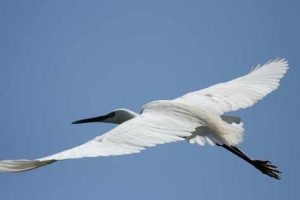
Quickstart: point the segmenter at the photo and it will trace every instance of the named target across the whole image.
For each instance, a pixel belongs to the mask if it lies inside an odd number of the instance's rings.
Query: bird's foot
[[[280,178],[279,174],[281,174],[281,173],[277,168],[276,166],[272,165],[273,164],[269,161],[257,160],[252,160],[252,162],[253,166],[254,166],[264,174],[268,175],[269,176],[279,180]]]

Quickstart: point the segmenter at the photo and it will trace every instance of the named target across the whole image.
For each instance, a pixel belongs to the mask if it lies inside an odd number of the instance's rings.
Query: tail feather
[[[207,143],[211,145],[219,144],[220,145],[225,144],[230,146],[231,145],[236,145],[240,143],[242,141],[243,137],[243,130],[244,132],[243,123],[240,117],[224,115],[221,116],[221,121],[217,121],[211,126],[213,126],[220,131],[216,132],[212,129],[206,126],[202,126],[197,128],[196,129],[192,134],[191,136],[186,138],[187,141],[193,144],[196,143],[200,145],[204,145]]]
[[[37,160],[1,160],[0,163],[0,172],[19,172],[26,171],[37,168],[42,166],[47,165],[56,161],[57,160],[47,160],[43,161]]]
[[[244,131],[243,124],[244,126],[243,122],[241,122],[238,124],[237,124],[233,122],[232,124],[227,124],[226,122],[226,126],[223,126],[223,132],[222,136],[223,140],[224,140],[222,144],[230,145],[230,146],[234,145],[234,146],[239,144],[243,139],[243,133]]]

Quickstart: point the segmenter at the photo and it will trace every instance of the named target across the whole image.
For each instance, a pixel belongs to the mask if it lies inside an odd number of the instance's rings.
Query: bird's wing
[[[198,121],[193,123],[193,120],[185,120],[178,116],[169,116],[163,113],[156,113],[144,111],[142,114],[122,124],[108,132],[91,140],[86,143],[71,149],[40,159],[41,161],[48,160],[62,160],[66,159],[88,157],[107,156],[137,153],[147,148],[160,144],[168,143],[182,140],[186,137],[190,136],[192,131],[194,131],[197,127],[201,126]]]
[[[185,95],[175,99],[172,101],[182,102],[190,105],[210,108],[220,114],[227,112],[234,111],[242,108],[246,108],[251,106],[271,92],[276,89],[279,85],[280,80],[288,70],[288,64],[286,60],[282,59],[275,59],[277,60],[270,61],[263,65],[259,65],[248,74],[230,81],[214,85],[205,89],[189,93]]]
[[[202,125],[190,119],[182,119],[182,117],[170,116],[163,113],[148,113],[145,110],[142,114],[130,120],[123,123],[110,131],[83,144],[67,150],[49,156],[34,160],[0,160],[0,172],[16,172],[25,171],[40,167],[51,163],[60,160],[80,158],[86,157],[109,156],[123,155],[137,153],[149,147],[152,147],[156,145],[184,140],[184,138],[191,136],[191,133],[198,127]]]

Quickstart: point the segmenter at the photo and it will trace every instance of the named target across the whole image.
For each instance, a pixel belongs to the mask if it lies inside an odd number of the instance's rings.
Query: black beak
[[[97,122],[101,122],[109,118],[110,118],[114,117],[115,113],[113,112],[111,113],[110,113],[106,115],[95,117],[91,118],[83,119],[76,121],[72,122],[72,124],[76,124],[87,123]]]

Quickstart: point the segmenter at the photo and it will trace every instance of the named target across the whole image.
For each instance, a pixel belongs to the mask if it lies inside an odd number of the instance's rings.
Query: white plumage
[[[270,61],[263,66],[258,65],[256,68],[246,75],[224,83],[220,83],[212,86],[205,89],[189,93],[185,95],[174,100],[174,101],[183,102],[195,107],[206,107],[211,109],[220,114],[227,112],[235,111],[242,108],[246,108],[251,106],[259,100],[260,100],[279,86],[279,82],[280,80],[288,70],[288,66],[287,61],[276,59],[278,60]]]
[[[116,110],[104,116],[76,121],[73,123],[101,122],[116,123],[120,125],[108,132],[91,140],[86,143],[68,150],[46,157],[35,160],[4,160],[0,161],[0,172],[16,172],[29,170],[35,168],[60,160],[88,157],[107,156],[111,156],[137,153],[145,149],[156,145],[184,140],[201,145],[208,144],[229,147],[233,147],[242,141],[244,128],[240,118],[226,115],[225,113],[252,106],[255,103],[277,88],[280,80],[287,71],[288,67],[287,61],[277,59],[257,67],[247,75],[238,78],[227,82],[214,85],[205,89],[189,93],[173,100],[161,100],[151,102],[143,106],[141,115],[125,109]]]

